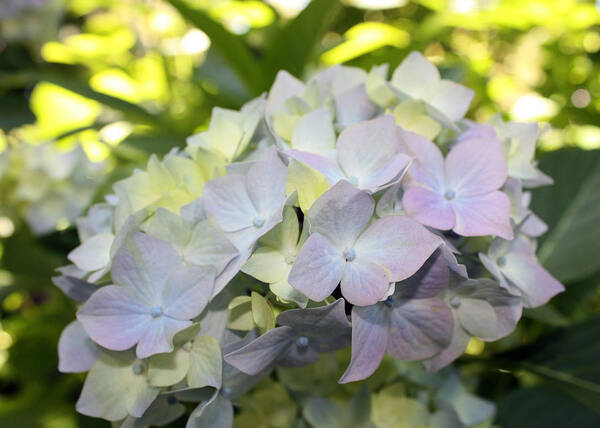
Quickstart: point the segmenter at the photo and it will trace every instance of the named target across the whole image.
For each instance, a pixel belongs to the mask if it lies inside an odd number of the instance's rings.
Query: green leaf
[[[288,22],[282,30],[275,33],[271,45],[267,50],[265,61],[269,68],[271,81],[275,76],[279,70],[283,69],[300,78],[315,52],[316,47],[323,35],[331,26],[340,9],[340,0],[313,0],[308,5],[296,18]]]
[[[552,385],[559,387],[593,410],[600,412],[598,405],[600,401],[600,361],[597,357],[600,353],[600,318],[595,318],[589,321],[558,330],[546,337],[522,348],[512,351],[501,356],[506,358],[510,365],[537,375]]]
[[[600,151],[560,150],[548,155],[541,160],[539,168],[554,178],[555,182],[553,186],[537,189],[533,193],[532,209],[548,224],[550,232],[541,240],[538,253],[539,260],[556,278],[565,283],[580,280],[600,271],[600,227],[600,191]]]
[[[207,14],[200,10],[188,6],[184,0],[168,0],[181,14],[185,18],[195,26],[205,32],[211,40],[211,47],[214,48],[235,72],[240,79],[245,84],[252,94],[257,95],[266,89],[267,83],[264,78],[264,74],[256,59],[242,38],[231,33],[219,23],[210,18]]]
[[[556,390],[549,389],[539,386],[526,389],[518,389],[510,393],[499,402],[496,423],[503,428],[520,428],[524,427],[537,428],[560,428],[564,427],[593,428],[598,427],[600,423],[600,417],[591,410],[583,406],[574,399]]]

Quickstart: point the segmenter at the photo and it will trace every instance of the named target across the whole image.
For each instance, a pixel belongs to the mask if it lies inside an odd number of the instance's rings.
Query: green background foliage
[[[600,227],[600,14],[592,0],[439,0],[395,1],[393,9],[366,9],[353,6],[358,1],[314,0],[298,13],[276,6],[287,2],[183,0],[50,0],[42,11],[26,11],[14,17],[0,17],[0,145],[56,139],[62,145],[81,143],[91,159],[106,159],[111,169],[96,199],[109,190],[112,183],[143,164],[151,153],[163,154],[182,144],[187,136],[206,127],[212,106],[235,108],[268,89],[280,68],[302,78],[321,67],[341,63],[366,68],[388,62],[392,70],[411,50],[420,50],[441,69],[443,75],[473,88],[477,92],[468,116],[482,122],[498,112],[507,119],[544,122],[545,131],[540,144],[540,169],[555,178],[555,186],[534,190],[532,208],[551,228],[537,246],[540,260],[568,289],[543,308],[527,311],[514,334],[494,344],[477,343],[457,362],[460,369],[481,379],[477,394],[498,403],[497,425],[504,427],[600,427]],[[11,218],[15,230],[0,239],[0,427],[90,427],[107,425],[76,414],[74,408],[83,376],[57,373],[56,345],[61,329],[74,318],[74,305],[49,283],[54,269],[66,263],[66,254],[78,243],[75,231],[67,227],[41,238],[34,237],[19,218],[18,209],[0,188],[0,216]]]

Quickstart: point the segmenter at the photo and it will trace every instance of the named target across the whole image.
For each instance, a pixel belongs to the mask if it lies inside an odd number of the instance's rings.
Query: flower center
[[[285,262],[290,265],[294,264],[296,257],[296,255],[292,254],[290,254],[285,257]]]
[[[308,338],[304,336],[301,336],[296,339],[296,345],[300,348],[305,348],[307,347],[309,343],[309,339]]]
[[[349,181],[352,185],[357,186],[358,186],[358,181],[359,183],[358,177],[354,176],[350,176],[349,179]]]
[[[352,261],[356,258],[356,254],[354,249],[352,248],[347,248],[343,251],[343,255],[348,263]]]
[[[507,262],[505,257],[503,256],[499,256],[497,260],[497,265],[501,267],[503,267],[505,266]]]
[[[450,189],[448,191],[447,189],[445,193],[444,194],[444,198],[449,201],[454,199],[456,195],[454,191]]]
[[[253,219],[253,224],[256,228],[260,228],[264,225],[265,221],[266,220],[262,217],[258,216]]]
[[[231,387],[227,386],[226,386],[221,389],[221,395],[225,397],[227,397],[231,392]]]
[[[393,300],[392,296],[388,296],[386,300],[385,299],[383,303],[387,306],[390,307],[394,306],[393,305]]]
[[[163,311],[162,307],[158,306],[154,306],[156,307],[151,308],[150,313],[153,318],[157,318],[163,315]]]
[[[460,306],[461,302],[461,300],[459,296],[454,296],[450,301],[450,305],[455,308],[457,308]]]
[[[167,398],[167,402],[169,405],[173,405],[177,404],[178,401],[176,397],[171,395]]]
[[[143,361],[136,361],[133,366],[131,370],[135,373],[133,374],[139,375],[143,373],[144,371]]]

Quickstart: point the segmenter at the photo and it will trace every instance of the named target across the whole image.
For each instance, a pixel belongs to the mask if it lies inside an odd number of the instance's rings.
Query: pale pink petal
[[[153,319],[150,313],[150,308],[146,307],[137,301],[133,295],[124,287],[111,285],[103,287],[93,294],[78,312],[77,317],[91,339],[95,342],[108,349],[118,351],[129,349],[137,343],[149,327]]]
[[[458,143],[451,149],[445,160],[446,190],[452,190],[459,197],[484,194],[499,189],[507,179],[508,167],[498,138],[488,139],[475,137]]]
[[[513,233],[510,221],[510,200],[505,194],[499,191],[495,191],[490,193],[482,195],[469,197],[458,197],[451,202],[456,216],[456,224],[453,230],[457,233],[463,236],[477,236],[496,235],[509,240],[513,238]]]
[[[382,299],[388,290],[390,282],[383,267],[359,256],[351,262],[347,262],[341,282],[341,292],[348,302],[354,305],[363,306],[373,305]]]
[[[288,278],[289,283],[296,289],[315,301],[321,301],[328,297],[341,280],[346,262],[342,257],[342,253],[328,242],[322,235],[315,233],[310,236],[302,247],[293,266]]]
[[[251,200],[248,194],[246,186],[246,176],[235,174],[229,174],[210,181],[205,184],[203,198],[204,208],[208,217],[216,223],[226,232],[232,232],[240,230],[253,225],[253,219],[257,217],[258,213]]]
[[[405,190],[402,201],[402,205],[405,211],[408,215],[422,224],[441,230],[448,230],[453,228],[456,223],[456,218],[451,204],[441,195],[427,188],[416,185],[410,185]]]
[[[410,218],[403,216],[390,216],[375,221],[359,238],[354,247],[357,259],[365,259],[373,262],[385,268],[391,282],[401,281],[416,273],[433,253],[443,242],[440,238]]]
[[[403,130],[398,128],[402,143],[407,153],[416,158],[409,168],[408,175],[415,181],[425,185],[434,190],[443,191],[445,186],[444,169],[444,159],[440,150],[435,144],[426,138],[418,134]]]

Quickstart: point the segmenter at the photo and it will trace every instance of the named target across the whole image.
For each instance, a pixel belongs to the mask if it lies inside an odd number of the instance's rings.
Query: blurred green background
[[[195,0],[1,0],[0,5],[0,152],[7,147],[53,141],[62,149],[81,144],[90,160],[105,162],[106,178],[95,192],[96,201],[109,191],[111,184],[145,163],[151,153],[163,154],[184,143],[186,137],[206,127],[212,106],[235,108],[268,89],[280,68],[302,78],[325,66],[341,63],[366,68],[389,62],[391,71],[412,50],[422,51],[445,75],[477,91],[468,116],[481,122],[498,113],[513,121],[541,121],[544,133],[539,146],[540,168],[555,178],[555,186],[533,191],[533,209],[551,228],[538,244],[540,260],[568,289],[544,307],[526,313],[516,332],[496,344],[472,343],[458,365],[481,378],[478,394],[498,403],[497,425],[504,427],[600,427],[600,148],[600,4],[582,0],[277,0],[263,1]],[[58,374],[56,346],[61,329],[74,318],[75,306],[49,282],[55,268],[67,263],[66,255],[78,242],[70,220],[60,218],[53,233],[35,237],[23,219],[29,203],[13,191],[25,175],[0,167],[0,427],[98,427],[108,425],[76,414],[74,408],[83,376]]]

